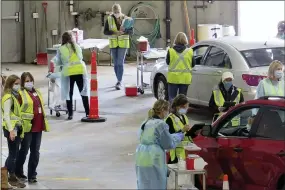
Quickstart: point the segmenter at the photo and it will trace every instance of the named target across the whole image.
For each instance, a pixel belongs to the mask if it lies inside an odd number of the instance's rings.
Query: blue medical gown
[[[165,150],[168,149],[174,149],[181,141],[184,137],[183,133],[170,134],[168,125],[162,120],[158,119],[151,119],[146,122],[144,129],[140,131],[140,143],[136,150],[136,164],[137,186],[138,189],[167,189],[167,168]]]

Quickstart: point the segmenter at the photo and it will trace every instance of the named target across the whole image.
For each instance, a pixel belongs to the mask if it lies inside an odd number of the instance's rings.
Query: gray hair
[[[113,13],[117,12],[121,13],[121,6],[118,4],[114,4],[112,7],[112,11]]]
[[[277,70],[278,67],[282,67],[283,68],[284,67],[282,63],[280,61],[276,60],[272,61],[269,67],[268,72],[268,78],[274,78],[274,74],[275,70]]]

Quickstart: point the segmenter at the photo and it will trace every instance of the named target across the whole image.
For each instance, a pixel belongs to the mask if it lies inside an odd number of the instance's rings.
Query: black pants
[[[66,101],[67,105],[67,109],[68,109],[69,116],[73,116],[73,92],[75,81],[78,87],[80,93],[81,92],[82,92],[84,84],[83,79],[83,75],[73,75],[71,76],[70,77],[70,93],[69,91],[70,100],[68,100]],[[81,96],[82,98],[83,104],[85,111],[86,115],[89,115],[89,101],[88,96]]]
[[[8,156],[5,162],[5,166],[10,174],[15,174],[16,168],[16,162],[19,150],[19,147],[21,142],[20,133],[18,132],[17,136],[16,136],[14,141],[11,141],[9,135],[9,131],[4,129],[4,136],[7,138],[8,150],[9,151]]]
[[[28,165],[28,179],[36,178],[37,173],[36,170],[37,167],[39,162],[40,154],[40,149],[42,136],[42,132],[28,132],[30,133],[25,133],[24,139],[22,140],[20,149],[17,160],[16,167],[16,174],[24,174],[23,169],[24,164],[26,160],[27,155],[30,148],[30,155]]]

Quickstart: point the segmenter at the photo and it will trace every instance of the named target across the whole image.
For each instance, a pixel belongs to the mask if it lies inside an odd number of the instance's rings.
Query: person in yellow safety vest
[[[149,111],[149,115],[147,121],[143,123],[140,129],[140,143],[136,149],[136,167],[137,185],[137,189],[167,189],[167,170],[166,157],[165,150],[175,148],[181,141],[184,137],[183,133],[170,134],[168,130],[168,126],[164,120],[167,116],[169,112],[169,102],[160,99],[155,102],[152,109]]]
[[[171,106],[172,110],[171,112],[166,119],[166,122],[169,126],[169,130],[170,134],[180,133],[183,132],[185,136],[182,142],[174,149],[170,150],[170,160],[168,160],[168,164],[174,164],[178,163],[178,160],[181,159],[185,160],[186,158],[185,151],[183,146],[189,143],[193,143],[193,138],[195,138],[200,130],[194,131],[196,132],[190,131],[188,130],[192,127],[190,127],[189,120],[186,114],[188,110],[189,106],[189,102],[186,96],[182,94],[178,94],[174,99]],[[195,185],[197,189],[201,188],[201,184],[199,181],[199,177],[195,175]]]
[[[62,38],[62,42],[61,46],[57,52],[56,59],[54,59],[54,64],[58,67],[62,67],[61,74],[61,97],[62,101],[66,101],[68,113],[68,120],[73,120],[73,98],[74,84],[76,83],[77,86],[81,95],[82,100],[85,111],[87,118],[89,115],[89,104],[88,91],[89,87],[87,75],[87,71],[85,63],[83,60],[83,56],[81,47],[76,43],[75,43],[71,33],[72,32],[68,31],[63,33]]]
[[[41,141],[42,137],[42,131],[48,132],[50,129],[49,124],[46,117],[44,109],[44,104],[42,96],[39,90],[34,87],[34,78],[30,72],[24,72],[21,76],[21,88],[19,92],[20,96],[21,116],[24,128],[25,135],[23,140],[22,140],[20,149],[18,155],[16,165],[16,175],[19,179],[26,180],[27,178],[24,174],[23,168],[27,155],[30,149],[30,154],[28,168],[28,179],[29,183],[37,183],[37,174],[36,169],[38,165],[39,161]]]
[[[214,113],[214,117],[213,121],[214,121],[231,107],[242,102],[244,102],[244,97],[241,89],[233,85],[233,83],[234,77],[232,73],[227,71],[222,74],[222,78],[220,83],[216,86],[214,88],[209,102],[209,106]],[[232,118],[232,126],[238,126],[239,124],[239,120],[238,118],[234,118],[233,120]]]
[[[4,93],[1,101],[3,122],[2,124],[4,135],[7,139],[8,149],[9,150],[7,160],[6,158],[5,166],[7,169],[9,174],[8,181],[10,185],[15,186],[19,188],[24,188],[26,185],[17,178],[15,173],[16,169],[16,162],[20,144],[21,140],[24,136],[24,132],[23,125],[21,117],[20,105],[18,100],[19,96],[20,82],[20,78],[15,75],[10,75],[7,79],[4,86]]]
[[[133,27],[126,29],[122,27],[122,22],[126,17],[121,11],[121,6],[118,4],[114,4],[112,7],[112,14],[108,16],[108,17],[105,23],[104,30],[104,34],[108,36],[109,36],[109,45],[111,52],[112,59],[114,64],[114,69],[117,80],[115,87],[118,90],[122,89],[121,88],[124,69],[124,65],[126,53],[128,48],[130,48],[130,39],[129,35],[133,35]]]
[[[285,92],[284,73],[284,66],[280,61],[274,60],[270,65],[268,71],[268,77],[260,81],[258,85],[256,94],[255,99],[259,99],[260,97],[269,96],[285,96]]]
[[[194,61],[193,52],[192,48],[187,48],[188,42],[188,40],[186,34],[182,32],[179,32],[176,36],[174,41],[174,45],[173,48],[169,48],[169,49],[166,56],[166,64],[169,65],[168,68],[167,78],[168,88],[168,93],[169,101],[171,102],[177,95],[178,94],[182,94],[187,95],[188,86],[192,83],[192,68],[195,66]]]

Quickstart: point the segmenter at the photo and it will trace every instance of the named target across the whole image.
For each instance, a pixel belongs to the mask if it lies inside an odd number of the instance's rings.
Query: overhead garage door
[[[24,40],[23,36],[24,32],[23,17],[23,5],[24,1],[14,1],[8,0],[10,1],[1,1],[1,14],[2,18],[1,27],[2,32],[1,41],[1,52],[2,50],[1,56],[2,62],[6,63],[9,62],[22,62],[24,57]]]

